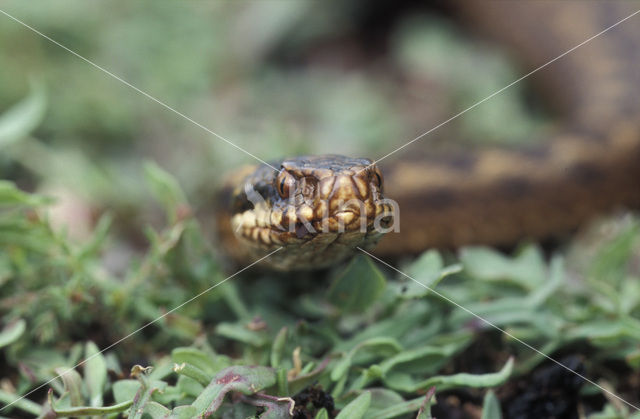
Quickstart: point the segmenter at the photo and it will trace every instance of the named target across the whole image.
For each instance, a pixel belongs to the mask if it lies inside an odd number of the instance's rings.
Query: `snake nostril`
[[[302,238],[310,232],[308,228],[302,223],[297,223],[295,227],[295,231],[296,237],[300,239]]]

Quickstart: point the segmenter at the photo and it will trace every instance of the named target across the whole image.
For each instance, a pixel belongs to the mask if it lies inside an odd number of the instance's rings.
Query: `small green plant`
[[[324,417],[390,418],[411,414],[429,418],[430,407],[442,390],[499,388],[509,380],[528,375],[546,359],[514,340],[518,338],[552,356],[564,348],[584,348],[586,372],[604,377],[613,390],[627,378],[610,364],[621,361],[627,374],[638,369],[640,330],[636,317],[640,306],[637,272],[629,268],[638,246],[638,222],[628,222],[611,241],[601,246],[575,282],[560,255],[547,262],[538,248],[529,245],[510,258],[486,248],[464,248],[455,264],[447,264],[441,255],[431,250],[401,269],[413,279],[380,271],[364,254],[328,276],[329,286],[295,290],[275,276],[259,274],[227,282],[142,330],[137,330],[225,277],[202,236],[196,220],[183,212],[187,204],[174,179],[155,165],[147,166],[148,179],[160,202],[164,202],[169,226],[160,232],[149,230],[150,249],[120,278],[102,269],[100,255],[107,249],[109,218],[102,219],[88,243],[76,245],[51,228],[43,211],[50,199],[21,191],[8,181],[0,183],[0,266],[4,330],[0,334],[8,372],[0,397],[5,404],[58,375],[45,398],[41,391],[12,405],[8,411],[51,417],[127,414],[131,417],[182,417],[209,416],[283,418],[293,413]],[[486,371],[472,374],[460,369],[466,356],[480,349],[495,359],[480,366]],[[509,333],[505,335],[430,291],[429,287]],[[331,402],[315,404],[298,396],[313,389]],[[496,412],[496,397],[487,392],[484,408]],[[602,390],[584,383],[583,395],[590,398]],[[474,346],[483,336],[499,337],[482,348]],[[624,407],[614,403],[605,408],[625,417]],[[131,336],[112,348],[108,345],[133,332]],[[147,359],[143,367],[135,366],[135,359]],[[74,371],[69,369],[85,359],[89,359]],[[307,282],[304,274],[293,279]]]

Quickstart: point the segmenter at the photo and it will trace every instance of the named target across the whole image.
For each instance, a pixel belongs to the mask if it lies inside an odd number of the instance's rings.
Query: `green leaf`
[[[470,319],[479,326],[484,327],[490,327],[485,321],[489,322],[495,326],[506,327],[519,324],[526,325],[530,325],[536,328],[541,335],[552,337],[558,336],[561,332],[561,328],[564,324],[563,320],[549,312],[540,312],[533,308],[528,298],[519,298],[506,297],[492,301],[472,302],[465,304],[465,308],[479,317],[474,316],[465,311],[459,310],[450,315],[450,319],[454,324],[465,323]]]
[[[222,403],[226,394],[232,391],[236,391],[246,395],[252,395],[266,388],[274,385],[276,381],[275,371],[270,368],[259,366],[233,366],[220,371],[216,376],[193,403],[192,405],[198,413],[208,417],[218,410]]]
[[[554,256],[551,261],[549,269],[549,277],[543,284],[532,292],[527,298],[527,305],[533,308],[538,307],[541,305],[559,289],[565,282],[564,260],[558,256]]]
[[[5,206],[21,206],[34,207],[44,205],[52,202],[53,200],[49,198],[34,194],[30,194],[22,191],[16,187],[14,183],[6,180],[0,180],[0,207]]]
[[[317,412],[317,413],[314,419],[329,419],[329,416],[327,411],[324,407]]]
[[[426,295],[430,292],[429,288],[435,287],[440,280],[447,276],[460,271],[461,265],[453,265],[447,268],[443,268],[444,263],[440,254],[434,250],[430,250],[421,254],[419,258],[410,264],[406,269],[408,275],[415,280],[401,276],[399,280],[391,283],[391,287],[396,294],[402,298],[409,299],[419,298]]]
[[[278,333],[274,339],[273,342],[270,357],[270,361],[271,367],[276,368],[280,365],[280,362],[282,358],[284,348],[287,338],[287,333],[288,329],[284,326]]]
[[[407,271],[408,275],[422,282],[431,282],[438,278],[444,265],[442,258],[439,252],[435,250],[430,250],[421,254],[419,258],[413,262]]]
[[[591,277],[597,280],[615,283],[624,275],[624,269],[627,265],[633,253],[637,249],[635,246],[639,239],[640,223],[634,221],[627,228],[599,250],[596,256],[591,263],[590,270]]]
[[[395,404],[392,404],[385,408],[375,411],[367,411],[367,419],[387,419],[394,418],[407,413],[418,411],[421,407],[425,405],[426,399],[425,397],[420,397],[406,401],[402,401]],[[375,400],[375,393],[372,397],[372,401]]]
[[[65,390],[69,397],[70,404],[72,407],[81,406],[84,404],[82,393],[82,378],[75,370],[64,367],[55,368],[55,373],[59,375],[63,382]]]
[[[350,350],[356,345],[368,339],[375,338],[379,336],[393,337],[399,340],[408,333],[415,334],[415,329],[422,329],[431,328],[431,326],[425,326],[425,319],[429,313],[429,306],[427,302],[421,301],[411,301],[411,304],[406,304],[400,305],[392,316],[377,321],[348,340],[338,343],[335,348],[335,352],[345,352]]]
[[[392,406],[396,406],[405,402],[401,395],[394,391],[383,388],[373,388],[368,390],[371,394],[371,403],[367,412],[367,417],[372,416],[378,412]]]
[[[142,384],[137,380],[129,379],[119,380],[114,383],[112,389],[113,395],[116,403],[122,403],[134,399]]]
[[[153,419],[160,418],[167,418],[171,414],[171,410],[158,403],[154,401],[150,401],[145,405],[144,412],[150,415]]]
[[[514,362],[513,358],[509,358],[501,370],[495,373],[481,374],[474,374],[462,373],[446,376],[437,376],[430,378],[419,384],[415,390],[434,386],[438,386],[439,389],[443,389],[455,387],[470,387],[474,388],[493,387],[503,384],[510,376],[513,370],[513,366]]]
[[[495,250],[483,247],[467,247],[462,249],[460,258],[465,268],[474,278],[487,281],[510,281],[523,287],[528,290],[533,290],[542,284],[547,276],[543,253],[537,246],[526,246],[516,257],[512,258],[507,257]]]
[[[630,317],[623,317],[619,319],[605,320],[597,319],[576,327],[567,333],[567,339],[587,339],[596,344],[614,344],[619,342],[625,338],[631,338],[635,341],[640,341],[640,321]]]
[[[41,84],[32,83],[31,92],[27,97],[0,115],[0,149],[13,143],[25,137],[38,126],[44,117],[46,106],[46,100],[44,90]]]
[[[436,285],[441,278],[441,271],[444,264],[440,253],[434,250],[429,250],[421,255],[407,270],[409,276],[415,279],[418,283],[410,279],[403,279],[402,284],[401,294],[403,298],[418,298],[426,295],[430,292],[426,287],[431,288]]]
[[[395,290],[400,297],[409,299],[414,298],[419,298],[425,296],[431,292],[430,289],[434,288],[441,280],[448,276],[461,271],[463,266],[456,264],[444,268],[444,263],[440,254],[434,250],[429,250],[421,255],[416,261],[411,264],[407,270],[409,276],[416,281],[402,277],[401,281],[394,282]]]
[[[363,369],[358,379],[352,382],[349,391],[356,391],[361,390],[367,386],[370,383],[380,379],[384,376],[380,365],[374,364],[365,369]],[[344,382],[349,375],[344,375],[339,382]]]
[[[192,419],[197,416],[197,409],[193,405],[181,406],[173,408],[171,418],[182,419]]]
[[[133,403],[132,400],[114,405],[105,407],[89,407],[85,406],[65,408],[61,409],[55,407],[53,400],[53,390],[50,388],[48,395],[49,403],[53,412],[55,413],[55,417],[70,417],[93,416],[102,416],[113,415],[124,412],[130,408]]]
[[[201,384],[196,380],[192,378],[185,375],[180,375],[176,384],[176,387],[183,393],[187,395],[191,396],[195,398],[200,395],[203,390],[205,386]]]
[[[219,323],[215,330],[216,334],[224,337],[251,345],[255,347],[261,347],[267,344],[268,342],[267,338],[264,332],[251,330],[247,329],[246,324],[242,322],[232,323]]]
[[[185,195],[176,179],[168,172],[163,169],[153,162],[147,161],[144,165],[145,176],[152,190],[154,197],[163,204],[167,213],[169,222],[172,224],[178,220],[178,210],[180,206],[187,206],[187,201]]]
[[[34,416],[39,416],[43,410],[41,405],[36,403],[32,401],[27,398],[20,398],[20,395],[10,393],[4,390],[0,389],[0,401],[4,406],[3,408],[10,404],[12,408],[20,409]]]
[[[104,213],[98,221],[94,230],[91,239],[87,243],[83,245],[79,252],[78,257],[80,259],[96,255],[103,244],[106,241],[113,217],[108,213]]]
[[[6,325],[0,333],[0,348],[7,346],[13,343],[19,339],[26,330],[26,321],[22,319],[18,319],[13,321]]]
[[[624,281],[620,286],[618,310],[620,314],[632,315],[633,311],[640,306],[640,282],[633,278],[628,278],[631,280]]]
[[[192,378],[202,385],[205,386],[209,384],[213,377],[212,375],[193,365],[185,362],[179,364],[175,364],[174,369],[175,372],[181,375]]]
[[[387,357],[396,354],[403,349],[396,339],[380,336],[382,337],[372,338],[358,344],[335,365],[331,373],[331,378],[333,381],[337,381],[348,372],[348,370],[352,363],[353,359],[360,350],[366,349],[382,357]]]
[[[103,393],[107,379],[107,372],[106,361],[104,357],[100,352],[97,346],[93,342],[86,343],[85,356],[87,360],[84,367],[85,382],[89,390],[90,402],[90,406],[95,407],[100,407],[103,403]]]
[[[499,402],[493,391],[491,389],[485,394],[483,402],[482,419],[502,419],[502,414]]]
[[[371,402],[371,393],[368,391],[364,392],[342,409],[335,419],[358,419],[363,418],[369,407]]]
[[[384,276],[373,263],[370,258],[363,255],[357,255],[351,263],[334,278],[328,293],[328,300],[345,312],[362,312],[372,305],[380,296],[386,287],[386,280]]]
[[[276,378],[277,382],[276,385],[277,389],[277,393],[280,397],[284,397],[292,393],[289,389],[289,383],[287,374],[287,370],[283,366],[279,366],[276,371]]]
[[[214,359],[217,356],[205,352],[196,348],[190,347],[179,347],[172,350],[171,357],[172,362],[178,364],[187,363],[209,374],[214,375],[220,370]]]
[[[414,374],[419,373],[426,373],[433,372],[440,368],[443,362],[456,352],[458,345],[443,345],[441,346],[424,346],[419,348],[403,351],[387,359],[380,364],[383,374],[387,375],[392,371],[397,372],[397,371]]]

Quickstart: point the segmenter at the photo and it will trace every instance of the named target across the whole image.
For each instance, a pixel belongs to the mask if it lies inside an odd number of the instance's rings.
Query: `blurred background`
[[[71,366],[164,315],[160,321],[99,357],[106,403],[120,402],[107,381],[124,380],[133,364],[158,365],[173,386],[171,350],[189,344],[217,363],[212,372],[234,363],[269,365],[272,343],[281,327],[290,330],[279,368],[292,369],[291,355],[296,349],[307,366],[320,363],[327,354],[342,354],[369,338],[390,337],[400,342],[406,376],[417,382],[438,373],[468,372],[481,375],[503,370],[511,354],[517,356],[515,376],[525,377],[526,386],[508,381],[499,399],[530,413],[530,398],[523,389],[535,381],[560,383],[565,388],[546,390],[530,387],[540,407],[550,398],[575,401],[582,382],[568,387],[563,380],[527,376],[545,360],[494,331],[485,330],[469,316],[391,272],[382,272],[367,260],[327,278],[304,274],[285,281],[267,274],[230,281],[166,317],[167,311],[211,287],[229,274],[217,252],[212,220],[215,195],[227,172],[254,159],[8,17],[0,13],[0,311],[2,318],[0,369],[8,371],[0,383],[0,402],[7,403],[54,377],[61,365]],[[500,89],[527,72],[508,51],[471,33],[454,20],[447,2],[288,1],[284,0],[174,2],[167,0],[93,2],[82,0],[59,2],[3,0],[0,9],[265,161],[306,153],[334,153],[377,159]],[[593,359],[588,371],[637,399],[640,327],[634,317],[640,312],[639,252],[640,224],[630,219],[608,224],[594,238],[586,234],[579,245],[552,259],[534,244],[507,255],[488,249],[465,249],[456,257],[431,251],[399,267],[501,325],[530,344],[560,356],[577,355],[576,368]],[[530,86],[535,76],[515,85],[388,159],[414,158],[443,149],[526,142],[548,129],[552,118]],[[484,394],[468,389],[440,398],[438,417],[450,417],[447,402],[458,412],[468,401],[478,412]],[[354,396],[325,371],[322,380],[341,408]],[[407,390],[402,379],[393,403],[419,396],[414,412],[422,405],[426,388]],[[451,349],[434,363],[430,356],[410,358],[427,343]],[[588,387],[580,397],[591,400],[591,411],[599,411],[607,401],[596,387]],[[47,410],[45,387],[29,397],[39,405],[19,407],[36,415]],[[363,364],[349,370],[349,383],[359,383]],[[198,393],[164,403],[189,404]],[[510,372],[482,386],[502,386]],[[66,390],[56,380],[51,385],[62,400]],[[385,351],[365,359],[369,363],[390,357]],[[357,301],[340,301],[341,294],[358,296]]]
[[[359,0],[327,5],[316,2],[264,1],[175,3],[170,1],[101,3],[71,0],[62,6],[39,2],[5,1],[3,10],[262,159],[268,160],[305,153],[331,153],[378,158],[516,79],[522,72],[504,51],[488,43],[471,38],[452,22],[445,7],[427,7],[410,2],[372,7]],[[68,210],[53,215],[74,223],[68,228],[80,236],[89,231],[97,215],[108,209],[117,216],[116,228],[133,233],[138,225],[156,222],[142,174],[142,161],[153,160],[177,178],[191,202],[205,218],[215,190],[229,169],[257,161],[5,16],[0,27],[0,110],[17,109],[33,126],[30,137],[0,147],[0,177],[16,181],[21,187],[57,196]],[[447,144],[470,144],[474,142],[516,142],[528,139],[532,129],[544,126],[543,114],[523,83],[514,87],[405,150],[409,154],[424,153]]]

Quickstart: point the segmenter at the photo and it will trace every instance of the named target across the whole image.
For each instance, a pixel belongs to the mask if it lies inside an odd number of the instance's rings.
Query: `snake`
[[[620,208],[636,209],[640,206],[640,13],[617,25],[619,21],[632,14],[637,3],[561,1],[512,2],[456,1],[453,8],[461,24],[511,51],[528,70],[536,70],[531,82],[553,114],[554,127],[541,133],[531,133],[537,140],[524,147],[493,147],[449,153],[429,154],[419,159],[382,161],[333,155],[291,157],[269,166],[246,166],[229,175],[219,193],[216,214],[219,236],[224,248],[233,260],[244,263],[265,257],[264,265],[277,270],[302,270],[324,268],[349,258],[359,250],[372,251],[384,258],[415,254],[428,249],[453,249],[468,245],[508,246],[525,239],[538,240],[571,232],[596,216]]]

